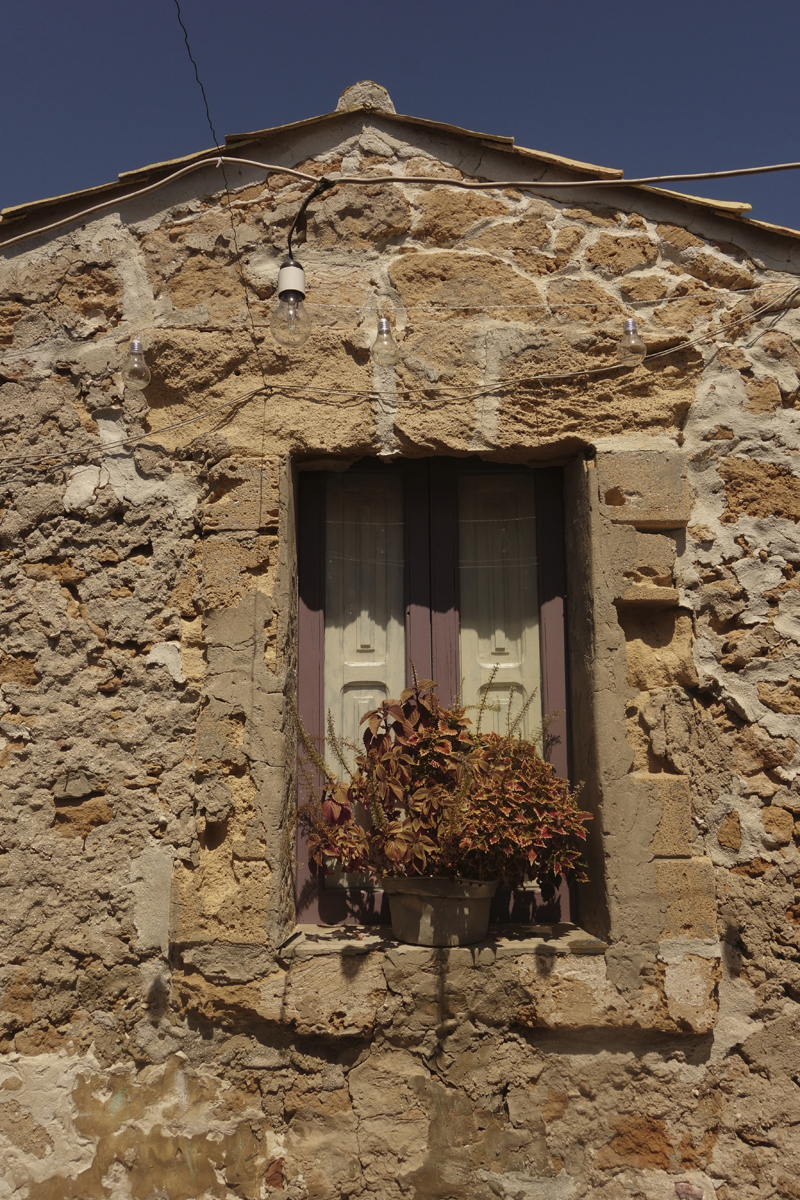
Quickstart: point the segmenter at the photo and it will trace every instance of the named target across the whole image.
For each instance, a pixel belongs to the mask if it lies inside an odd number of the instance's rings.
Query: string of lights
[[[111,452],[135,444],[148,442],[167,432],[199,423],[223,411],[242,406],[258,395],[292,395],[299,398],[304,396],[313,400],[318,396],[336,397],[337,407],[354,406],[364,402],[372,402],[384,406],[380,393],[373,389],[326,389],[304,384],[282,383],[258,387],[195,416],[163,426],[158,429],[99,445],[87,446],[80,461],[72,455],[47,454],[11,455],[0,458],[0,469],[42,463],[56,465],[65,461],[72,467],[88,464],[90,457],[105,457]],[[800,292],[800,285],[789,288],[780,303],[768,302],[746,315],[707,333],[630,362],[620,362],[599,367],[514,377],[477,389],[453,389],[440,403],[467,402],[513,390],[557,382],[605,375],[622,370],[631,370],[643,362],[647,364],[698,345],[712,341],[729,330],[755,321],[770,312],[779,318]],[[440,387],[421,391],[445,393],[448,389]],[[411,389],[401,387],[400,391],[409,395]]]
[[[554,306],[543,300],[526,304],[497,304],[443,305],[431,304],[407,305],[401,302],[401,307],[406,313],[417,312],[429,313],[468,312],[477,314],[496,311],[542,311],[551,317],[567,310],[610,308],[615,309],[640,306],[658,309],[663,305],[698,300],[712,300],[717,304],[729,296],[743,299],[773,286],[778,291],[773,306],[780,306],[785,284],[772,281],[744,289],[707,288],[700,292],[678,294],[651,300],[616,299],[567,302],[557,301]],[[173,331],[204,333],[236,333],[236,326],[204,323],[195,325],[161,323],[151,327],[138,327],[141,341],[145,335],[151,337],[157,333]],[[307,304],[311,310],[338,309],[349,311],[369,311],[369,302],[354,304],[329,303],[316,300]],[[0,367],[22,361],[30,361],[30,350],[6,350],[0,359]],[[269,330],[269,323],[253,321],[252,328],[256,330]],[[215,314],[235,307],[233,303],[215,305]],[[554,278],[566,281],[580,281],[578,276],[559,275]],[[793,301],[787,302],[787,307],[800,307],[800,295]],[[118,345],[129,341],[129,333],[118,339]],[[377,300],[386,299],[388,308],[389,297],[376,297]]]
[[[304,343],[310,334],[312,322],[305,305],[305,277],[303,269],[293,258],[291,240],[299,218],[312,199],[340,182],[388,183],[413,182],[431,183],[434,177],[357,176],[341,176],[337,179],[317,177],[313,189],[302,203],[289,232],[288,241],[288,260],[280,269],[278,279],[278,305],[268,323],[272,334],[278,343],[293,348]],[[256,326],[242,267],[235,225],[230,208],[231,196],[223,164],[230,161],[255,163],[251,160],[230,159],[220,154],[215,165],[222,167],[237,265],[241,278],[253,345],[266,387],[266,373],[255,334]],[[377,365],[392,366],[398,361],[398,350],[393,338],[389,319],[380,316],[376,338],[370,354]],[[620,358],[642,358],[647,351],[639,336],[634,325],[628,318],[619,347]],[[141,351],[141,344],[136,341],[131,344],[132,357],[127,365],[134,369],[123,373],[123,378],[134,387],[146,387],[145,370],[136,361],[136,354]],[[454,180],[447,179],[446,183],[487,189],[507,186],[498,182]],[[181,20],[189,56],[202,91],[212,136],[217,138],[208,113],[207,101],[188,42],[185,29]],[[762,173],[771,168],[747,168],[748,173]],[[778,164],[775,169],[790,169],[794,164]],[[187,167],[176,173],[173,177],[186,173]],[[259,164],[265,170],[272,169],[269,164]],[[141,191],[152,191],[155,184]],[[462,311],[470,311],[469,306],[463,306]],[[2,246],[20,239],[11,239]],[[180,6],[174,0],[180,16]],[[298,176],[304,173],[292,171]],[[74,215],[66,220],[78,218]]]
[[[588,308],[624,308],[638,306],[657,308],[664,304],[676,303],[698,298],[720,300],[728,296],[744,297],[770,287],[784,291],[785,282],[771,281],[747,288],[735,289],[707,287],[702,291],[669,295],[652,299],[635,299],[626,297],[624,301],[612,296],[607,300],[563,301],[559,299],[552,304],[543,299],[528,303],[508,304],[478,303],[457,305],[428,303],[420,304],[406,304],[400,300],[398,306],[407,312],[470,312],[547,310],[551,312],[554,307],[560,310]],[[306,302],[309,308],[315,310],[340,309],[352,311],[366,311],[369,307],[369,301],[364,301],[359,304],[323,301],[316,299]],[[574,275],[553,275],[555,282],[582,282],[581,277]],[[392,296],[370,294],[379,304],[382,300],[388,308],[392,303]],[[219,312],[238,307],[233,303],[214,304],[214,312]],[[205,325],[196,327],[200,330],[211,328],[222,329],[227,327],[211,327]],[[256,328],[268,328],[268,323],[263,323]],[[174,328],[162,325],[156,328]]]

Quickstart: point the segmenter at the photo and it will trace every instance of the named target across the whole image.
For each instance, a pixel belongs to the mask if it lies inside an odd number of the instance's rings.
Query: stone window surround
[[[624,733],[625,702],[630,693],[625,636],[619,620],[620,601],[633,605],[640,601],[625,584],[624,569],[642,531],[656,544],[671,534],[682,537],[691,508],[685,457],[671,438],[648,437],[595,458],[592,450],[527,461],[531,466],[562,466],[564,483],[568,610],[567,619],[573,735],[574,778],[584,781],[581,802],[593,815],[587,848],[590,882],[579,886],[577,920],[590,936],[624,947],[624,954],[653,959],[658,941],[680,936],[679,920],[664,919],[679,892],[704,911],[684,922],[686,936],[693,940],[713,938],[713,874],[707,859],[692,857],[688,791],[680,777],[655,775],[640,779],[631,773],[633,755]],[[294,507],[299,469],[346,469],[355,456],[345,459],[293,460],[285,477],[292,500],[283,540],[292,555],[296,542]],[[677,589],[663,587],[640,598],[649,611],[678,604]],[[635,814],[637,830],[628,829],[630,812]],[[292,578],[296,581],[296,560],[291,563]],[[672,838],[666,827],[680,829]],[[296,629],[296,611],[292,620],[292,636]]]
[[[285,965],[318,957],[384,956],[390,952],[403,958],[421,954],[426,962],[432,958],[486,969],[505,959],[534,955],[543,961],[576,956],[603,956],[609,948],[608,941],[576,924],[566,922],[555,924],[492,926],[484,941],[473,946],[433,948],[407,946],[393,939],[389,925],[331,925],[297,924],[278,949],[277,956]],[[582,454],[566,463],[562,460],[528,464],[534,467],[560,466],[564,468],[565,532],[568,579],[568,598],[587,581],[574,578],[579,568],[581,549],[568,534],[575,528],[575,502],[586,478],[588,459]],[[346,470],[355,459],[328,459],[293,462],[292,467],[293,516],[296,511],[299,475],[307,471]],[[582,888],[584,903],[603,905],[602,881],[592,880]],[[574,619],[568,626],[568,652],[571,660],[585,652],[585,646],[573,644]],[[288,546],[297,547],[297,533],[293,523],[287,534]],[[571,741],[570,758],[574,749],[574,721],[568,731]],[[291,565],[296,579],[296,558]]]
[[[294,974],[317,960],[332,972],[345,971],[353,953],[364,964],[408,960],[410,966],[465,960],[480,971],[512,970],[536,993],[538,1006],[552,1007],[551,1028],[571,1019],[572,1003],[583,1004],[589,1023],[705,1034],[714,1024],[720,959],[711,860],[693,855],[687,781],[680,776],[632,774],[633,753],[625,735],[625,706],[630,695],[625,635],[615,602],[629,591],[626,569],[638,552],[638,530],[656,533],[653,545],[674,544],[663,531],[681,534],[690,510],[684,459],[671,439],[650,437],[643,448],[561,458],[564,474],[567,588],[573,727],[582,732],[573,744],[576,778],[585,781],[581,804],[592,812],[587,850],[590,882],[578,887],[578,929],[494,929],[478,948],[434,949],[398,946],[384,930],[353,926],[314,931],[295,924],[293,855],[288,837],[295,804],[295,734],[285,697],[296,676],[296,463],[285,459],[277,481],[281,495],[278,567],[272,601],[259,592],[247,593],[235,607],[210,613],[204,620],[209,668],[205,690],[215,701],[242,714],[242,752],[257,783],[271,879],[262,936],[248,942],[207,932],[190,917],[197,900],[188,899],[187,920],[181,918],[182,899],[174,906],[173,961],[219,978],[264,979],[269,1012],[285,1013]],[[271,636],[277,645],[276,671],[259,661],[260,640]],[[677,590],[658,587],[657,605],[676,605]],[[331,470],[331,457],[313,466]]]

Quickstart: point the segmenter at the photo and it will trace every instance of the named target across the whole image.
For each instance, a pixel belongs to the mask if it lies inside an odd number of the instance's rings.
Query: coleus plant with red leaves
[[[551,897],[562,878],[586,880],[580,861],[588,814],[577,807],[577,792],[541,757],[535,744],[518,736],[519,716],[505,735],[489,732],[474,731],[462,705],[441,706],[432,680],[422,680],[364,716],[363,748],[349,767],[329,717],[328,742],[347,777],[337,779],[297,720],[308,763],[323,777],[322,789],[298,811],[312,870],[364,873],[374,878],[390,875],[444,876],[496,881],[513,887],[535,878],[545,900]]]

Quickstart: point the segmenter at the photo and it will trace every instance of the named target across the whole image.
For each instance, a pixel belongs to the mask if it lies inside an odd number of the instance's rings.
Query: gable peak
[[[350,86],[343,91],[336,107],[336,111],[351,111],[363,109],[386,112],[394,114],[396,111],[388,92],[384,87],[370,80],[362,80]]]

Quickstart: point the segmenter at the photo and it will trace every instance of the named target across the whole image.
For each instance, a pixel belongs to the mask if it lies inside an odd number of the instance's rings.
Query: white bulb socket
[[[282,265],[279,271],[277,289],[279,299],[286,293],[297,293],[304,300],[306,291],[304,268],[293,262]]]

